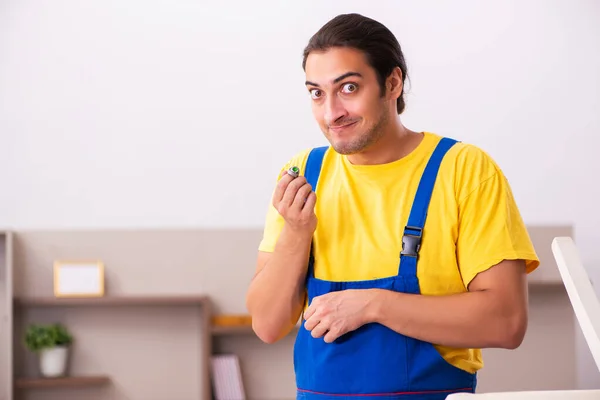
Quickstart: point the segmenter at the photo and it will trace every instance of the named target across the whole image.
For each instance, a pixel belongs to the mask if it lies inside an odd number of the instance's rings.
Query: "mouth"
[[[358,121],[355,121],[344,125],[336,126],[330,126],[329,129],[334,132],[337,133],[343,132],[344,131],[352,127],[357,124]]]

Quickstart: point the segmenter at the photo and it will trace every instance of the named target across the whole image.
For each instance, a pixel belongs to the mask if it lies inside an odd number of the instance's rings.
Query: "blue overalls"
[[[305,328],[303,320],[294,344],[294,362],[298,400],[402,400],[406,399],[435,400],[445,399],[452,392],[474,392],[476,384],[476,375],[462,370],[448,363],[431,344],[402,335],[378,323],[370,323],[340,337],[332,343],[325,343],[323,338],[313,338]],[[313,269],[314,261],[312,249],[308,268],[306,284],[309,303],[317,296],[338,290],[380,288],[405,293],[420,294],[420,289],[417,274],[417,258],[429,203],[441,161],[448,150],[457,142],[452,139],[443,138],[432,153],[419,184],[402,240],[398,275],[379,279],[345,282],[328,281],[315,278]],[[305,177],[316,191],[322,161],[328,147],[320,147],[312,150],[308,157]]]

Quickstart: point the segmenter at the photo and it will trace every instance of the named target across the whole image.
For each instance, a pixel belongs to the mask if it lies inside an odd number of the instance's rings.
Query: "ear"
[[[399,67],[396,67],[388,77],[386,81],[386,94],[389,99],[395,100],[401,96],[403,91],[403,78],[402,73]]]

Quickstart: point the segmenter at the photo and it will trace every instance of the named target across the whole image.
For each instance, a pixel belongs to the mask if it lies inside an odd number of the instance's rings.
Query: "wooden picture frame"
[[[83,261],[55,261],[54,266],[54,293],[55,297],[100,297],[104,296],[105,292],[104,264],[100,261]]]

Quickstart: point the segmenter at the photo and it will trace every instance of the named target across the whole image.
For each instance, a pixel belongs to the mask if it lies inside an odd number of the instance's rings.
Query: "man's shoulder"
[[[490,153],[485,149],[477,145],[468,142],[458,141],[448,152],[445,160],[447,167],[443,173],[447,179],[453,182],[453,188],[455,197],[461,201],[479,188],[483,187],[487,182],[502,182],[502,185],[508,184],[505,176],[500,166]]]
[[[457,142],[448,152],[447,157],[459,176],[470,175],[475,175],[479,177],[482,175],[486,175],[490,176],[501,172],[500,168],[496,161],[488,151],[477,145],[455,139]]]

